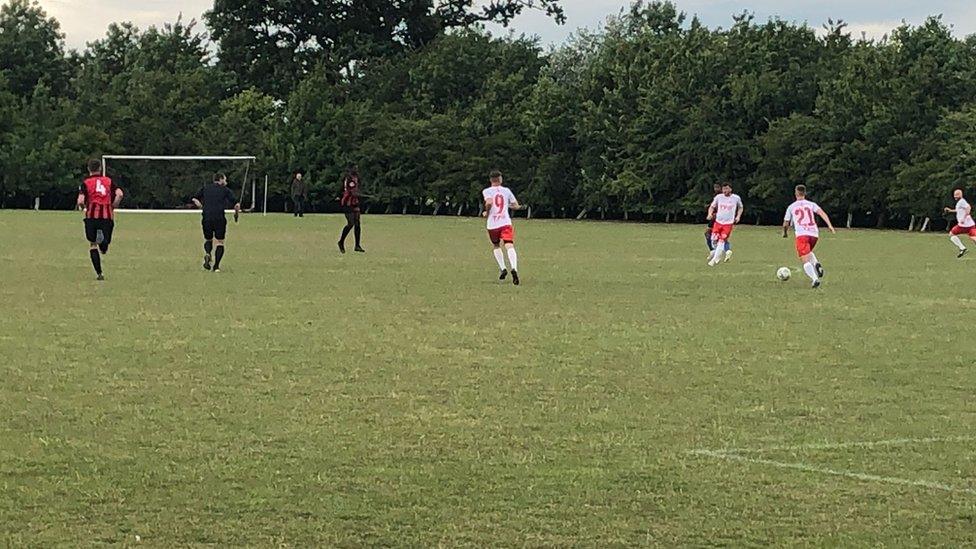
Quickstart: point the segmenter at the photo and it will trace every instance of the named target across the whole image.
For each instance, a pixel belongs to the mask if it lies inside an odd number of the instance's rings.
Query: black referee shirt
[[[201,188],[200,191],[193,197],[202,203],[202,213],[204,218],[211,219],[224,216],[225,209],[233,208],[236,203],[236,200],[232,191],[225,185],[221,185],[216,183],[212,183]]]

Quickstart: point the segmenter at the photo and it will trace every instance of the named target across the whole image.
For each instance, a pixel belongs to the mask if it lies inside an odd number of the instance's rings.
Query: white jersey
[[[792,223],[797,237],[806,236],[819,237],[819,228],[816,220],[816,216],[821,210],[817,204],[807,200],[804,199],[796,201],[787,208],[784,222]]]
[[[484,201],[492,204],[487,216],[487,228],[490,230],[512,225],[509,209],[510,204],[517,201],[511,190],[503,186],[493,186],[483,190]]]
[[[956,213],[958,225],[965,228],[972,227],[976,224],[972,217],[969,203],[963,198],[958,201],[956,205]]]
[[[738,210],[743,204],[738,194],[732,194],[726,197],[723,193],[714,197],[711,206],[715,208],[716,213],[715,222],[719,224],[726,225],[734,224]]]

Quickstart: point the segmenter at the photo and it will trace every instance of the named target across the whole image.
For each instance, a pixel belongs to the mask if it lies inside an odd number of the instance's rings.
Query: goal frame
[[[106,177],[109,160],[142,161],[222,161],[227,162],[246,161],[245,172],[239,197],[242,202],[250,171],[251,165],[258,159],[254,156],[233,156],[211,155],[197,156],[175,155],[101,155],[101,175]],[[119,212],[128,213],[195,213],[195,210],[168,209],[120,209]],[[252,205],[251,212],[256,206],[256,196],[252,188]],[[228,214],[234,210],[227,210]],[[265,198],[265,209],[266,207],[266,196]]]

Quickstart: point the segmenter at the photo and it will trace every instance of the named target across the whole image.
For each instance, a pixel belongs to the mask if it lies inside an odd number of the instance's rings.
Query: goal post
[[[189,206],[190,198],[200,187],[212,181],[213,173],[221,172],[227,175],[229,186],[245,210],[252,211],[257,207],[256,178],[251,166],[256,162],[256,156],[194,155],[102,155],[101,160],[102,174],[112,178],[128,194],[119,212],[168,213],[185,213],[197,211]],[[246,199],[250,199],[250,208],[247,207]]]

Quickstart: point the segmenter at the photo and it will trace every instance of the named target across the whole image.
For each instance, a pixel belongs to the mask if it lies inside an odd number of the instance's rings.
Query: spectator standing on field
[[[304,217],[304,212],[308,194],[307,185],[304,179],[304,172],[301,170],[296,170],[293,175],[291,186],[291,194],[293,201],[295,217]]]

